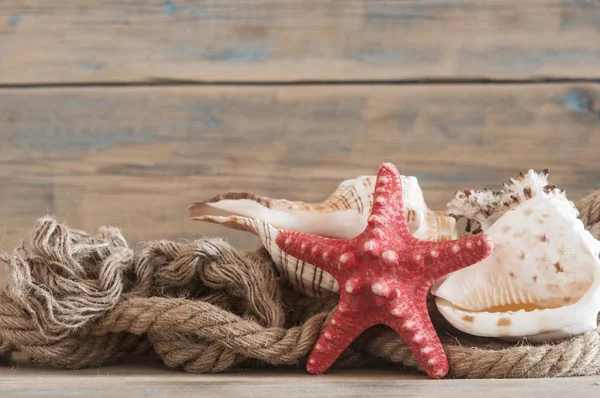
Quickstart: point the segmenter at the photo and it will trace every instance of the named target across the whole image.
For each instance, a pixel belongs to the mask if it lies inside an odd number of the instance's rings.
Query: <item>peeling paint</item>
[[[19,25],[21,18],[21,16],[20,15],[15,13],[9,19],[7,25],[10,27],[15,27]]]
[[[272,52],[270,48],[259,46],[253,46],[249,44],[247,47],[239,47],[210,49],[195,47],[190,47],[182,46],[174,48],[167,47],[163,52],[165,58],[176,61],[207,60],[221,62],[260,62],[272,57]]]
[[[51,127],[44,131],[31,131],[22,133],[17,135],[15,142],[19,147],[23,147],[52,152],[63,152],[75,150],[105,150],[116,146],[129,145],[137,145],[151,143],[159,141],[159,137],[155,137],[151,135],[138,134],[128,131],[116,134],[96,133],[79,134],[66,131],[57,131]]]
[[[172,0],[166,0],[165,4],[167,12],[170,15],[174,15],[178,13],[180,9],[179,8],[178,6],[174,4]]]
[[[429,64],[439,62],[441,57],[439,51],[420,49],[355,49],[357,50],[347,51],[344,54],[344,58],[350,59],[366,63],[383,65],[406,64]]]
[[[87,71],[94,72],[99,71],[103,69],[103,67],[101,64],[95,63],[82,63],[81,66],[82,69]]]
[[[566,108],[572,111],[588,113],[592,113],[592,103],[589,97],[586,93],[579,91],[575,90],[573,91],[569,91],[562,95],[561,99],[563,103]]]
[[[416,22],[434,18],[439,14],[440,10],[448,9],[457,10],[472,6],[469,2],[462,2],[459,4],[454,4],[450,2],[367,2],[366,18],[368,22],[379,23],[383,21],[387,21],[396,23],[401,22]]]
[[[236,49],[232,49],[212,52],[207,53],[206,55],[208,59],[216,60],[239,61],[245,61],[252,62],[265,59],[270,57],[270,51],[263,49],[240,48]]]
[[[567,67],[573,65],[596,65],[600,66],[600,50],[574,49],[530,49],[507,47],[499,47],[488,51],[471,51],[469,50],[461,52],[459,58],[459,67],[467,73],[475,70],[478,74],[483,70],[493,73],[495,71],[506,71],[507,68],[514,71],[520,71],[524,73],[536,73],[539,69],[545,65],[552,64],[561,65]]]

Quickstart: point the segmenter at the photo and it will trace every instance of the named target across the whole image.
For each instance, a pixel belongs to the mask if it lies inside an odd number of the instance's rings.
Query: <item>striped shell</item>
[[[357,178],[343,181],[328,199],[320,203],[309,203],[269,198],[248,193],[227,193],[190,205],[190,219],[220,224],[235,229],[247,231],[258,235],[281,273],[290,283],[294,289],[311,297],[323,297],[339,291],[337,281],[329,274],[311,264],[301,261],[282,252],[275,243],[276,237],[281,230],[300,231],[333,238],[350,239],[358,235],[365,229],[372,205],[375,176],[361,176]],[[459,237],[455,219],[447,215],[442,211],[433,211],[427,208],[416,177],[402,177],[403,189],[407,221],[414,236],[424,240],[453,240]]]

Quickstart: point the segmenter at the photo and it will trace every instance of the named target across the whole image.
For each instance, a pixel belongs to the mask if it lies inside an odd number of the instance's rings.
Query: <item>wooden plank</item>
[[[596,395],[600,390],[600,377],[583,377],[543,379],[432,380],[423,375],[405,372],[400,369],[354,369],[332,370],[321,376],[308,375],[302,370],[257,370],[243,369],[221,374],[192,375],[157,365],[124,365],[72,371],[37,368],[24,363],[17,368],[0,368],[0,395],[9,397],[46,397],[83,396],[91,398],[118,397],[200,397],[212,396],[225,397],[330,397],[355,396],[386,397],[390,396],[455,398],[469,396],[483,396],[493,398],[511,398],[516,396],[573,397],[588,397]]]
[[[396,0],[141,0],[109,1],[79,0],[4,0],[0,5],[0,84],[127,82],[150,82],[166,80],[221,81],[328,81],[414,79],[479,79],[600,78],[600,6],[596,0],[422,0],[418,1]]]
[[[551,182],[567,190],[569,198],[575,201],[591,190],[600,188],[600,85],[589,84],[520,84],[516,85],[346,86],[163,87],[0,89],[0,244],[9,251],[26,235],[37,218],[50,213],[74,226],[91,232],[106,224],[119,225],[131,242],[162,238],[193,238],[202,233],[224,236],[240,248],[253,248],[258,242],[253,235],[206,223],[187,221],[187,204],[227,191],[249,191],[267,196],[307,201],[322,201],[343,180],[365,174],[374,175],[380,162],[392,161],[403,174],[417,176],[430,208],[443,209],[457,189],[490,187],[496,189],[523,170],[550,168]]]

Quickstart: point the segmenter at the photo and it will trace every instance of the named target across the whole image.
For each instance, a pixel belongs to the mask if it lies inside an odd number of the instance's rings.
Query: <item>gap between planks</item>
[[[535,85],[558,84],[600,84],[600,79],[590,78],[568,78],[558,79],[550,78],[528,79],[440,79],[432,78],[428,79],[386,80],[307,80],[271,81],[219,81],[185,80],[157,78],[151,78],[144,82],[127,81],[117,82],[95,82],[91,83],[79,82],[22,83],[0,84],[0,89],[68,88],[121,87],[177,87],[212,86],[216,87],[225,86],[275,86],[358,86],[379,85],[402,86],[427,86],[462,85],[466,86],[477,85]]]

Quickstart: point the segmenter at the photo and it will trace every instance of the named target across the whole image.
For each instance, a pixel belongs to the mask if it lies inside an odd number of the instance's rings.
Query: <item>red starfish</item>
[[[311,373],[324,373],[354,339],[370,326],[383,323],[393,328],[407,343],[417,360],[430,377],[437,378],[445,377],[449,367],[446,355],[429,317],[426,304],[426,296],[432,283],[443,276],[482,260],[493,250],[492,241],[484,234],[456,240],[439,242],[419,240],[410,233],[405,217],[400,173],[392,164],[384,163],[379,167],[372,211],[366,229],[352,240],[333,239],[305,233],[284,231],[277,236],[276,243],[281,249],[292,256],[319,267],[332,275],[340,284],[340,297],[335,313],[319,338],[308,359],[307,370]]]

